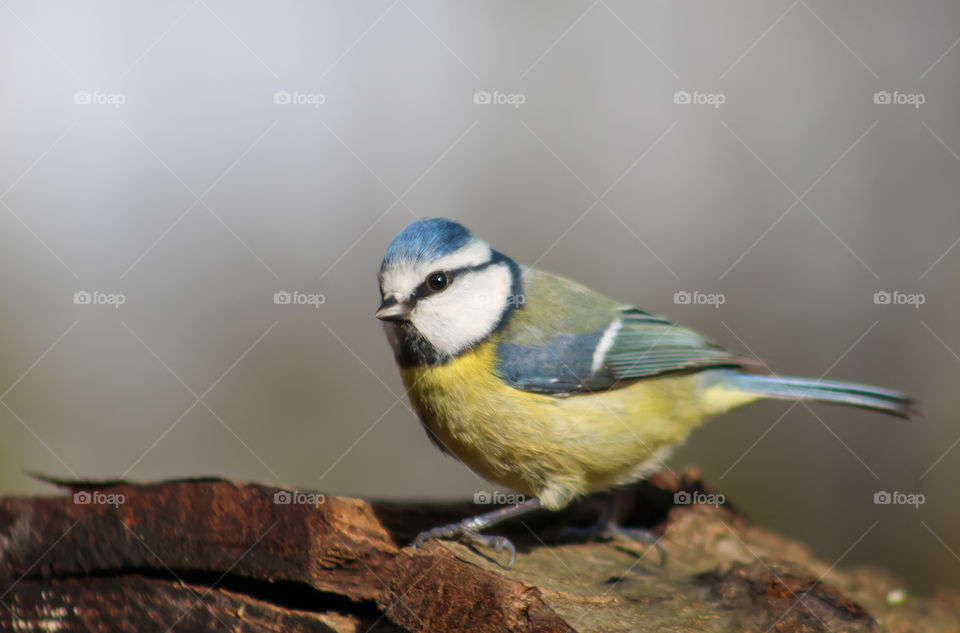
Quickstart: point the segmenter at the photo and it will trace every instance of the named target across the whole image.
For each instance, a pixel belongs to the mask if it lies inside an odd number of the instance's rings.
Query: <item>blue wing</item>
[[[541,345],[524,345],[502,342],[498,346],[498,372],[503,380],[517,389],[556,394],[603,390],[610,388],[617,381],[613,373],[605,368],[594,370],[592,363],[593,355],[604,333],[600,331],[582,334],[563,334],[555,336]]]
[[[678,326],[666,319],[629,307],[625,307],[572,282],[537,271],[526,270],[524,280],[526,302],[497,337],[498,373],[505,382],[518,389],[557,395],[608,390],[630,384],[637,380],[674,373],[697,371],[714,368],[741,368],[755,370],[760,364],[709,342],[694,331]]]

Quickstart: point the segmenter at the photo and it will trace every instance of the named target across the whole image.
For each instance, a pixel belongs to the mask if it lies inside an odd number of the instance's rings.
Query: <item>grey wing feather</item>
[[[623,311],[622,326],[616,338],[604,357],[604,364],[619,381],[633,380],[671,373],[692,371],[722,367],[757,367],[759,363],[732,352],[710,342],[696,332],[679,326],[665,319],[631,308]]]

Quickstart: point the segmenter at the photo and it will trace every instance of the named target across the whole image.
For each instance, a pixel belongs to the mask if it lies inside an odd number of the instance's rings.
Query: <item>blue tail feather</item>
[[[768,398],[809,400],[833,403],[871,409],[899,417],[908,418],[916,413],[916,401],[909,396],[898,391],[861,384],[769,375],[748,374],[736,371],[723,371],[722,383],[742,392],[756,394]]]

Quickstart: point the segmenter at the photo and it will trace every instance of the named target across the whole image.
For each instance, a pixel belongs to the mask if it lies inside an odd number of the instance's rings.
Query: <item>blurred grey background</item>
[[[872,564],[891,569],[918,592],[960,586],[960,448],[960,303],[956,291],[960,262],[960,5],[954,2],[556,2],[275,2],[65,3],[5,0],[0,7],[0,493],[51,493],[24,470],[66,476],[152,479],[208,474],[370,497],[461,498],[492,487],[432,448],[402,396],[402,387],[374,311],[378,300],[375,276],[385,245],[416,217],[447,216],[463,222],[501,251],[698,329],[724,344],[767,359],[778,372],[867,382],[906,390],[922,400],[925,417],[909,423],[855,410],[771,401],[734,413],[701,429],[670,463],[674,469],[694,464],[751,518],[808,543],[826,560],[845,566]],[[922,493],[923,506],[875,505],[877,491]],[[290,304],[274,303],[276,292],[299,293]]]

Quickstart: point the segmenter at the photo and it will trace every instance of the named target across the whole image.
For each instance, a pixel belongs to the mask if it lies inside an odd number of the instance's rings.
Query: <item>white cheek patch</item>
[[[481,270],[463,274],[454,280],[449,288],[439,293],[419,299],[411,316],[412,323],[423,336],[443,355],[453,356],[488,336],[498,324],[507,305],[513,284],[512,275],[508,264],[500,263]]]

